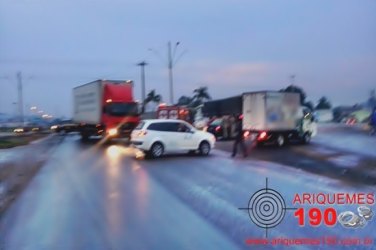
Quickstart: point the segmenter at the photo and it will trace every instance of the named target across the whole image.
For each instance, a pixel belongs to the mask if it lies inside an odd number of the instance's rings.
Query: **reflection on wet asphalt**
[[[348,187],[341,182],[333,180],[274,163],[250,159],[231,159],[226,152],[214,151],[210,157],[188,156],[184,155],[170,156],[155,160],[136,160],[132,149],[119,144],[96,146],[92,144],[81,144],[77,137],[65,137],[64,142],[57,148],[47,163],[19,198],[1,218],[0,225],[0,246],[5,249],[236,249],[240,248],[249,249],[244,242],[248,237],[264,237],[265,232],[251,223],[246,212],[237,208],[246,207],[252,193],[264,187],[266,176],[270,181],[270,187],[277,189],[286,200],[287,206],[292,206],[291,201],[295,192],[343,192],[360,190],[364,192],[375,189],[371,187]],[[356,231],[345,231],[339,226],[331,228],[322,227],[318,228],[299,228],[293,213],[287,213],[282,223],[269,231],[269,237],[303,237],[309,235],[324,235],[363,236],[376,229],[374,224]]]

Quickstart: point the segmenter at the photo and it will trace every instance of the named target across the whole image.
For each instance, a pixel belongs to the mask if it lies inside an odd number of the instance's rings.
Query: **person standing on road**
[[[244,140],[243,133],[242,124],[242,120],[243,116],[241,115],[240,114],[237,118],[236,125],[236,134],[234,143],[233,147],[233,151],[231,157],[235,157],[237,153],[238,146],[240,146],[243,153],[243,157],[247,157],[247,152]]]
[[[370,134],[373,135],[376,133],[376,107],[375,107],[372,112],[370,116],[370,120],[369,125],[370,123],[371,130]]]
[[[231,139],[235,138],[236,134],[236,116],[232,115],[231,115],[229,119],[230,127],[230,137]]]

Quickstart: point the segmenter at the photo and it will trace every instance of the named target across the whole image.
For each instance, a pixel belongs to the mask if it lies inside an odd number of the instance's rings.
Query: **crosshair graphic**
[[[257,226],[265,229],[266,238],[268,236],[268,229],[274,228],[281,223],[285,216],[286,210],[294,210],[298,208],[287,208],[285,201],[281,194],[275,190],[268,187],[268,178],[266,178],[266,183],[265,188],[259,190],[254,193],[249,200],[247,208],[238,208],[241,210],[247,210],[250,218],[253,223]]]

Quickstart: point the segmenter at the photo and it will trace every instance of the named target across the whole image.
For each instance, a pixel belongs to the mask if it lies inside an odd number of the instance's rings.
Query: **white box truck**
[[[286,142],[295,141],[301,141],[305,143],[309,143],[312,136],[315,136],[317,132],[317,127],[313,116],[310,110],[300,104],[300,95],[297,93],[292,93],[272,91],[264,91],[260,92],[244,93],[242,97],[243,130],[246,136],[249,136],[256,140],[258,144],[275,143],[279,146],[283,146]]]
[[[220,100],[211,101],[204,104],[203,112],[206,116],[215,117],[243,116],[243,131],[245,136],[254,140],[260,145],[264,144],[273,143],[281,146],[290,141],[300,141],[307,143],[310,141],[311,137],[316,135],[317,127],[312,114],[308,107],[301,106],[300,95],[297,93],[292,93],[273,91],[261,91],[259,92],[248,92],[241,95]],[[211,127],[209,123],[208,132],[211,132]],[[223,129],[218,126],[215,127],[220,131]]]

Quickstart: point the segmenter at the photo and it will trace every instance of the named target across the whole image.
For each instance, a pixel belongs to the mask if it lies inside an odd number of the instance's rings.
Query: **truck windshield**
[[[107,104],[104,109],[104,113],[105,113],[112,116],[133,116],[138,115],[138,108],[137,103],[109,103],[111,104]]]

